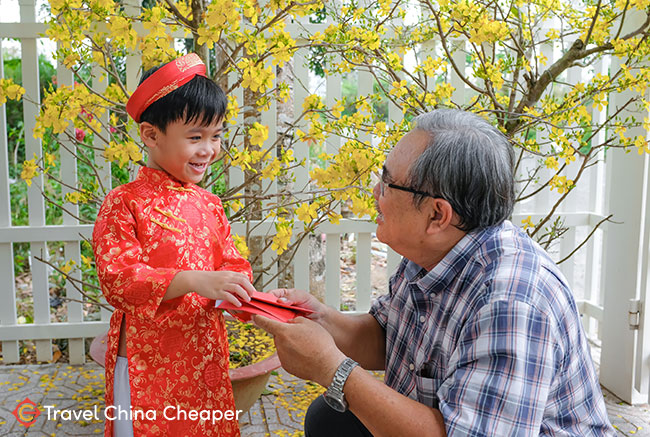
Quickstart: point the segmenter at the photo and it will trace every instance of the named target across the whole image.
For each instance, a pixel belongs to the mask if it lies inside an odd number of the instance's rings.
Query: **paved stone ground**
[[[103,368],[92,362],[82,366],[72,366],[65,364],[53,364],[17,366],[0,366],[0,437],[33,436],[86,436],[103,435],[103,421],[92,417],[88,420],[68,420],[59,413],[55,419],[53,410],[88,410],[92,412],[97,408],[99,418],[101,419],[104,399],[104,379]],[[315,384],[302,381],[281,370],[271,377],[265,393],[249,412],[241,416],[240,425],[243,437],[253,437],[274,435],[281,436],[301,436],[305,408],[322,390]],[[42,412],[33,425],[27,428],[19,423],[11,412],[27,398],[40,407]],[[45,406],[52,405],[49,419]]]
[[[42,412],[32,427],[26,428],[19,423],[11,413],[26,397],[39,406],[51,405],[57,410],[92,410],[97,407],[101,417],[104,388],[103,369],[92,362],[83,366],[72,366],[65,364],[30,365],[24,366],[0,366],[0,436],[14,437],[21,436],[86,436],[103,435],[103,422],[99,420],[64,420],[60,417],[48,419],[46,411]],[[282,371],[271,377],[266,392],[250,411],[240,419],[242,437],[283,436],[301,436],[305,410],[311,400],[322,391],[317,385],[302,381]],[[650,436],[650,405],[629,406],[604,389],[609,415],[620,436]]]

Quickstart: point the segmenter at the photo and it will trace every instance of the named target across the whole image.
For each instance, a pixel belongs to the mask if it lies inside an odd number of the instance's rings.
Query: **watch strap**
[[[348,357],[346,357],[337,369],[335,373],[332,381],[330,385],[327,390],[336,393],[343,394],[343,388],[351,372],[355,367],[359,365],[356,361]]]

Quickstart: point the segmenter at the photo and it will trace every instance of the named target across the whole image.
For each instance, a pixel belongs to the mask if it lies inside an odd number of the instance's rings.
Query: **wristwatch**
[[[335,373],[331,383],[323,395],[326,402],[330,407],[339,412],[344,412],[349,408],[343,392],[343,388],[347,379],[354,368],[360,364],[350,358],[346,357],[342,363],[340,364]]]

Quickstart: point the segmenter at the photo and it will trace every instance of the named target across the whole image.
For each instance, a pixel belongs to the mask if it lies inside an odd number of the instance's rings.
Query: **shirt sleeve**
[[[234,244],[231,233],[231,227],[220,200],[218,200],[216,204],[216,209],[215,213],[222,226],[220,228],[221,233],[220,238],[223,245],[223,250],[221,264],[215,267],[217,271],[232,271],[246,274],[252,282],[253,280],[252,270],[249,262],[239,253]]]
[[[372,304],[368,314],[373,316],[384,330],[386,330],[388,321],[389,310],[393,296],[404,280],[404,271],[408,262],[407,258],[403,258],[400,263],[395,273],[389,278],[389,293],[378,297]]]
[[[93,231],[93,247],[99,282],[103,293],[110,305],[130,315],[151,320],[171,309],[177,299],[163,302],[163,298],[170,283],[179,270],[175,268],[154,268],[142,261],[142,247],[137,237],[137,226],[135,218],[128,206],[123,192],[114,191],[108,194],[98,214]]]
[[[563,355],[554,339],[556,334],[547,316],[531,306],[521,302],[497,301],[480,309],[475,317],[467,322],[460,336],[457,349],[453,355],[453,366],[438,390],[439,408],[444,418],[448,436],[516,435],[521,436],[539,436],[542,419],[549,395],[551,382]]]
[[[373,316],[381,327],[386,330],[388,319],[388,315],[391,297],[389,293],[384,295],[380,296],[373,302],[369,311],[369,314]]]

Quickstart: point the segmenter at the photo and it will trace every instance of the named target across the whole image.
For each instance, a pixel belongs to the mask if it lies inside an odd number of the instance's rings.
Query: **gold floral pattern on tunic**
[[[229,356],[226,331],[222,312],[214,307],[214,301],[191,292],[178,298],[161,301],[175,274],[182,270],[229,271],[243,272],[252,278],[250,265],[236,250],[230,234],[230,227],[219,198],[193,184],[182,184],[163,171],[142,167],[136,180],[112,190],[106,197],[98,215],[93,233],[93,244],[98,274],[103,294],[115,310],[111,318],[106,359],[106,405],[113,405],[113,376],[119,342],[120,323],[124,316],[126,323],[126,340],[132,409],[156,410],[156,420],[134,420],[134,436],[239,436],[237,420],[206,421],[198,420],[164,420],[164,408],[168,406],[186,410],[235,410],[229,374]],[[106,420],[105,437],[112,437],[112,422]]]

